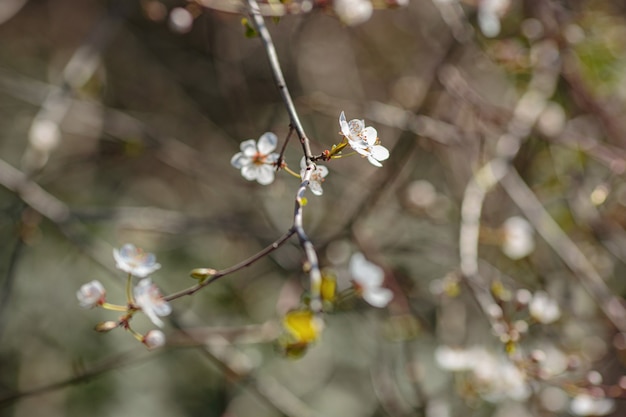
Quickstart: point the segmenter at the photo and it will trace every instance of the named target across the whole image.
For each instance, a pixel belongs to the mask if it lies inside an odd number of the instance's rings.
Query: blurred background
[[[97,334],[93,326],[119,314],[101,309],[81,310],[75,294],[82,284],[97,279],[106,287],[108,300],[124,304],[124,272],[116,270],[111,250],[129,242],[155,254],[163,267],[152,276],[165,295],[192,286],[192,268],[225,269],[261,250],[291,228],[298,180],[281,171],[269,187],[246,181],[229,163],[242,141],[273,131],[282,145],[289,132],[289,117],[281,101],[260,38],[247,36],[240,12],[246,6],[233,0],[2,0],[0,10],[0,416],[342,416],[516,416],[623,415],[625,349],[626,171],[626,8],[621,1],[549,0],[342,0],[288,1],[261,5],[289,87],[315,155],[341,141],[338,119],[341,111],[374,127],[392,156],[378,169],[357,156],[329,161],[323,196],[308,194],[303,223],[323,266],[335,274],[340,294],[350,289],[349,257],[360,251],[385,270],[385,286],[395,294],[387,308],[373,308],[357,297],[343,297],[325,316],[326,330],[300,359],[288,358],[277,347],[281,316],[298,305],[308,286],[303,253],[296,238],[253,265],[171,303],[174,311],[166,320],[167,347],[150,352],[122,329]],[[287,164],[297,172],[303,150],[293,137],[284,152]],[[139,314],[133,323],[142,334],[154,326]]]

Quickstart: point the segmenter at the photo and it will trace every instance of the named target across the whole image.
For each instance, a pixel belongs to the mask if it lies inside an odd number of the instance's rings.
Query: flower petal
[[[345,116],[345,113],[342,111],[340,115],[339,122],[341,130],[341,132],[344,136],[348,138],[351,136],[350,131],[350,129]]]
[[[268,165],[262,165],[257,168],[257,182],[262,185],[266,185],[271,184],[274,180],[275,175],[273,166]]]
[[[232,166],[238,169],[240,169],[244,166],[249,165],[253,162],[252,161],[250,157],[244,155],[243,152],[239,152],[232,157],[230,162]]]
[[[277,136],[271,132],[266,132],[259,138],[257,147],[259,152],[264,155],[270,154],[274,149],[275,151],[278,141]]]
[[[361,141],[350,141],[349,139],[349,143],[352,149],[364,156],[369,156],[370,152],[367,148],[366,144]]]
[[[244,155],[250,158],[252,158],[257,152],[257,147],[256,142],[254,139],[250,139],[245,141],[240,144],[240,149]]]
[[[256,180],[259,175],[260,167],[252,164],[251,165],[247,165],[242,167],[241,172],[242,175],[246,180],[251,181]]]
[[[377,160],[372,156],[370,155],[368,155],[367,158],[369,162],[373,165],[377,167],[382,167],[383,165]]]
[[[310,181],[309,183],[309,187],[312,193],[315,195],[319,196],[323,194],[323,189],[320,182],[316,181]]]
[[[362,253],[355,253],[351,258],[349,266],[350,272],[355,280],[361,285],[365,287],[380,286],[384,280],[384,272],[382,268],[366,259]]]
[[[371,305],[375,307],[381,308],[386,307],[393,298],[393,293],[390,289],[379,287],[371,288],[363,293],[363,299]]]
[[[329,171],[327,167],[325,166],[317,166],[316,173],[316,174],[322,178],[324,178],[328,175]]]
[[[268,155],[267,155],[265,159],[265,163],[268,164],[272,164],[278,161],[279,158],[279,154],[277,153],[272,153]]]
[[[371,154],[376,160],[381,161],[385,160],[389,158],[390,154],[388,149],[381,145],[376,145],[371,148]]]
[[[353,136],[358,136],[365,129],[365,125],[364,120],[354,119],[353,119],[347,124],[349,125],[350,133]]]
[[[159,316],[165,316],[171,314],[171,308],[167,302],[163,298],[157,286],[153,284],[150,278],[144,278],[134,287],[133,292],[135,298],[135,302],[154,324],[162,328],[163,323]]]
[[[364,129],[360,132],[360,136],[369,146],[373,146],[376,142],[378,135],[376,129],[370,126]]]

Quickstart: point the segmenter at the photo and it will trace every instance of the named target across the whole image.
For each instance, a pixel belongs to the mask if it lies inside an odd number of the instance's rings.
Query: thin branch
[[[596,301],[606,316],[619,331],[626,332],[626,307],[623,299],[613,294],[593,265],[576,245],[559,226],[544,208],[541,203],[519,175],[516,170],[510,170],[506,176],[501,180],[502,185],[511,198],[519,207],[537,231],[552,248],[568,267],[572,270],[583,286]]]
[[[113,273],[114,269],[110,266],[110,262],[99,255],[105,253],[110,253],[111,249],[108,244],[89,235],[84,225],[73,216],[69,207],[63,202],[45,190],[35,182],[28,179],[26,174],[0,159],[0,185],[13,192],[27,205],[49,220],[75,245],[95,262],[108,271]]]
[[[88,381],[104,373],[130,365],[135,365],[145,360],[152,360],[159,357],[148,352],[144,349],[139,347],[137,349],[117,354],[98,363],[83,371],[77,372],[77,375],[58,381],[38,386],[38,387],[23,390],[18,392],[10,393],[0,397],[0,409],[7,406],[20,399],[43,394],[80,383]]]
[[[307,161],[310,161],[312,154],[308,137],[307,137],[300,120],[291,96],[286,84],[278,58],[271,36],[266,26],[258,4],[256,0],[246,0],[248,5],[249,11],[255,28],[259,34],[267,55],[274,80],[290,118],[290,124],[296,131],[301,143]]]
[[[496,145],[496,156],[480,168],[469,181],[465,190],[461,207],[461,222],[459,238],[460,269],[463,276],[467,281],[483,310],[493,303],[485,300],[483,295],[475,291],[483,285],[479,280],[478,255],[478,247],[482,209],[486,195],[507,173],[511,168],[511,164],[518,152],[523,142],[530,132],[555,90],[561,61],[553,57],[558,57],[555,44],[548,42],[536,46],[538,55],[547,59],[540,61],[527,90],[517,103],[506,132],[501,135]],[[487,310],[486,315],[491,318],[492,314]]]
[[[296,197],[294,213],[294,221],[292,229],[298,236],[301,245],[305,253],[308,263],[310,282],[310,295],[311,299],[310,304],[312,311],[318,314],[322,312],[321,289],[322,281],[322,277],[319,265],[317,254],[313,245],[306,233],[303,226],[303,218],[304,194],[315,166],[312,162],[307,167],[304,173],[301,184],[297,192]]]
[[[265,24],[264,19],[260,12],[259,6],[256,0],[246,0],[254,26],[259,34],[266,52],[275,82],[290,118],[290,125],[296,132],[301,142],[307,165],[301,184],[296,194],[293,228],[289,231],[297,234],[307,260],[309,270],[311,299],[310,306],[313,312],[319,315],[322,311],[321,292],[322,277],[315,248],[304,230],[302,216],[302,209],[304,205],[304,194],[315,166],[312,160],[312,154],[309,140],[303,128],[285,81],[275,48],[270,34]]]
[[[292,125],[290,125],[289,131],[281,148],[279,155],[279,157],[276,163],[276,170],[278,170],[283,167],[282,166],[284,161],[284,155],[286,148],[293,133],[294,129]]]
[[[251,265],[261,259],[281,246],[292,236],[296,233],[292,227],[281,237],[260,251],[246,259],[230,267],[210,274],[212,277],[198,284],[186,289],[169,295],[164,297],[167,302],[185,296],[191,295],[208,285],[227,275],[234,273]]]

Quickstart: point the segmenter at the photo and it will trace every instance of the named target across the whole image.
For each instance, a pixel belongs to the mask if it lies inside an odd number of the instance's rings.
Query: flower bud
[[[216,274],[218,272],[214,269],[210,268],[196,268],[191,271],[190,274],[191,277],[198,280],[202,282],[203,281],[212,276]]]
[[[154,349],[162,346],[165,344],[166,340],[165,336],[163,332],[159,330],[150,330],[143,338],[142,343],[149,349]]]
[[[98,323],[95,327],[96,332],[108,332],[118,327],[119,323],[115,321],[104,321],[106,322],[102,322]]]

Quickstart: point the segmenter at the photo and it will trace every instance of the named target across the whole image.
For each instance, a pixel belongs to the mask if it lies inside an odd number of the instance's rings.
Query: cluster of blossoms
[[[533,351],[526,360],[519,358],[514,359],[479,346],[464,348],[457,348],[441,345],[436,348],[434,353],[435,361],[440,368],[462,377],[462,395],[477,396],[491,403],[499,403],[504,400],[525,401],[535,394],[552,412],[569,410],[575,416],[603,416],[612,413],[616,407],[614,399],[605,397],[601,392],[587,389],[570,387],[566,390],[557,387],[551,383],[543,385],[537,382],[561,378],[569,368],[567,356],[556,347],[546,345],[543,350],[538,349]],[[601,383],[601,376],[595,371],[590,371],[589,380],[597,379]],[[568,404],[567,396],[571,397]]]
[[[371,164],[378,167],[383,167],[380,162],[389,158],[389,151],[383,146],[380,143],[376,129],[370,126],[365,126],[364,120],[354,119],[347,122],[344,112],[342,112],[339,119],[339,123],[341,128],[341,132],[347,141],[351,148],[361,155],[367,158]]]
[[[269,185],[275,180],[275,172],[279,169],[284,169],[296,176],[303,178],[308,167],[305,157],[300,162],[300,175],[290,170],[284,162],[279,163],[281,156],[275,152],[278,144],[278,139],[274,133],[266,132],[257,141],[250,139],[240,143],[240,151],[231,158],[231,165],[241,171],[241,175],[248,181],[256,181],[262,185]],[[338,119],[343,138],[341,143],[333,146],[331,151],[327,151],[313,160],[322,159],[327,160],[347,155],[340,155],[343,149],[348,146],[356,153],[368,159],[370,163],[378,167],[382,166],[381,162],[389,158],[389,151],[381,145],[376,129],[370,126],[366,127],[363,120],[354,119],[348,122],[343,111]],[[313,164],[308,186],[312,193],[319,196],[323,194],[322,184],[325,180],[329,172],[327,167]]]
[[[468,377],[467,383],[484,399],[491,402],[499,402],[505,399],[511,399],[517,401],[524,401],[530,397],[531,391],[525,373],[504,356],[497,355],[481,347],[474,347],[469,349],[453,348],[441,346],[435,350],[435,358],[438,365],[443,369],[449,371],[467,373]]]
[[[109,304],[106,299],[106,291],[104,287],[99,281],[95,280],[85,284],[77,291],[77,296],[80,306],[84,308],[101,307],[105,309],[125,313],[116,321],[109,321],[98,324],[95,330],[102,331],[109,331],[118,327],[124,328],[132,333],[134,337],[151,349],[165,345],[165,335],[161,330],[153,329],[143,335],[134,330],[130,324],[131,317],[138,311],[143,311],[156,326],[162,327],[164,322],[159,318],[171,314],[171,307],[163,297],[159,289],[148,276],[161,267],[152,253],[147,253],[131,244],[126,244],[122,248],[113,250],[113,255],[118,269],[128,273],[127,284],[127,305]],[[135,283],[135,278],[140,279]]]
[[[262,185],[272,184],[277,169],[284,169],[295,176],[308,179],[307,184],[313,195],[323,195],[322,185],[329,173],[328,168],[312,162],[318,160],[328,160],[345,156],[342,152],[348,147],[377,167],[382,167],[381,162],[389,158],[389,151],[381,145],[375,127],[366,127],[363,120],[354,119],[348,122],[343,111],[339,119],[342,141],[317,157],[302,158],[300,162],[300,174],[290,170],[282,160],[282,155],[275,152],[278,144],[278,137],[270,132],[264,133],[257,141],[250,139],[240,143],[240,151],[231,158],[231,165],[241,171],[241,175],[248,181],[255,181]],[[107,303],[105,287],[97,279],[84,285],[76,292],[81,308],[99,307],[124,313],[118,320],[100,323],[95,327],[99,331],[109,331],[118,327],[126,329],[149,348],[161,347],[165,342],[165,336],[161,330],[152,330],[145,334],[141,334],[133,329],[130,322],[136,312],[141,311],[158,327],[164,326],[161,317],[171,314],[171,307],[148,276],[160,268],[153,254],[145,252],[131,244],[126,244],[122,248],[113,250],[116,267],[128,274],[126,289],[126,306]],[[349,265],[354,293],[374,307],[386,307],[393,297],[393,292],[383,286],[385,274],[382,268],[366,259],[363,254],[357,253],[352,258]],[[284,336],[282,343],[288,353],[303,353],[309,345],[317,340],[323,328],[323,322],[319,316],[319,311],[313,312],[307,304],[289,313],[283,319]],[[321,287],[317,289],[325,306],[331,306],[336,300],[336,282],[328,277],[323,277]],[[205,274],[201,273],[199,278],[206,278]]]

